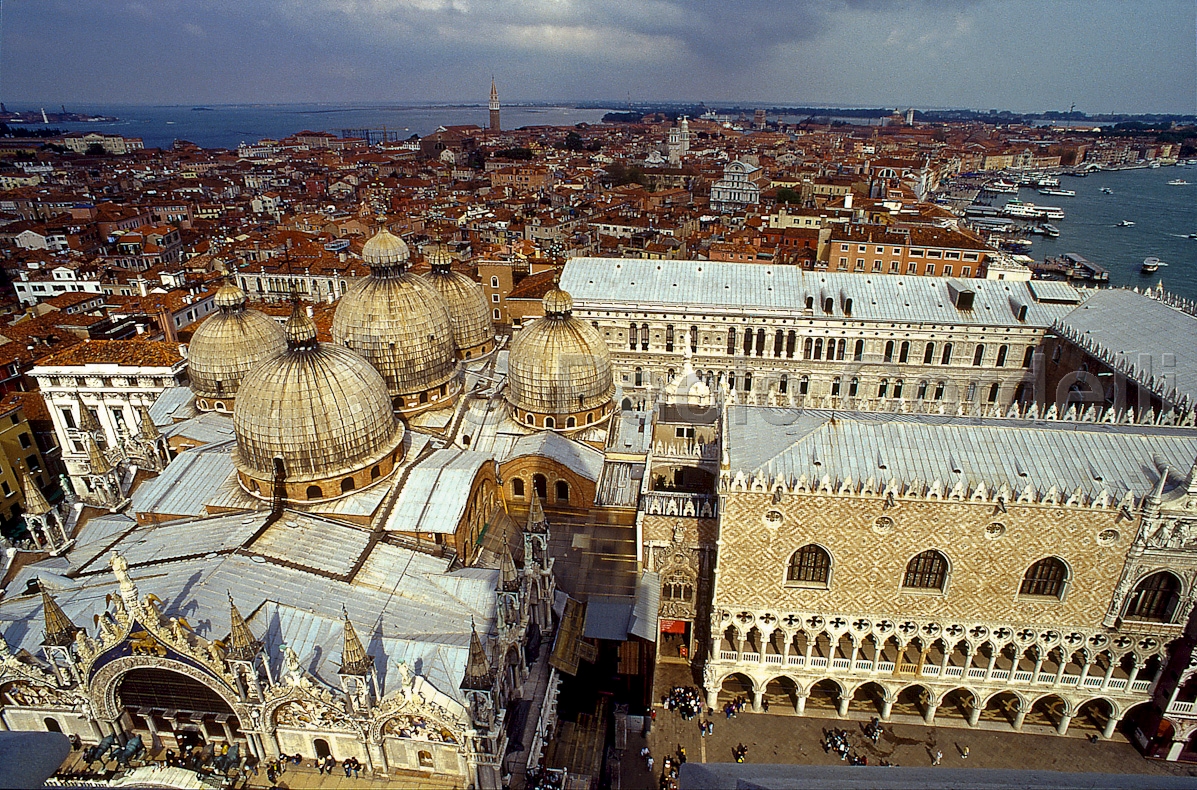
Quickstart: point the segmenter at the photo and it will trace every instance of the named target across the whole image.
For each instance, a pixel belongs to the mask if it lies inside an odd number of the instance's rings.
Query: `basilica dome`
[[[382,375],[395,409],[410,413],[451,402],[461,387],[457,376],[452,322],[444,298],[427,280],[408,271],[409,252],[406,244],[384,227],[363,246],[363,257],[372,273],[357,283],[339,300],[332,325],[332,340],[364,356]]]
[[[508,365],[509,372],[507,398],[513,407],[515,419],[528,425],[557,429],[583,428],[606,419],[613,409],[614,381],[610,351],[596,328],[572,316],[572,300],[568,293],[554,287],[543,298],[544,316],[520,331],[511,343]]]
[[[283,331],[276,321],[260,312],[246,309],[246,294],[235,285],[225,284],[217,292],[213,300],[219,311],[205,320],[194,333],[188,348],[188,368],[191,388],[196,396],[196,407],[202,411],[231,412],[241,383],[250,370],[260,362],[281,353],[287,346]]]
[[[403,426],[395,418],[382,377],[367,361],[346,348],[316,342],[316,326],[298,307],[286,325],[286,351],[260,364],[245,377],[233,416],[237,442],[235,461],[242,484],[249,493],[268,499],[272,496],[276,459],[282,459],[287,499],[294,501],[327,500],[364,487],[389,476],[402,454]]]
[[[480,285],[462,273],[451,271],[451,257],[442,249],[437,249],[428,256],[432,271],[427,278],[442,296],[448,307],[458,359],[470,359],[487,354],[493,349],[495,334],[485,293]]]

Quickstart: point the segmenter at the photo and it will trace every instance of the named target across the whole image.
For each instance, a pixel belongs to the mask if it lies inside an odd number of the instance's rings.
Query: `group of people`
[[[678,781],[680,766],[687,761],[685,748],[679,744],[675,755],[666,756],[663,761],[662,772],[659,783],[660,790],[678,790],[679,786]],[[647,763],[650,771],[652,770],[653,760],[650,753],[647,757]],[[641,752],[647,752],[647,748]]]
[[[847,762],[851,765],[868,765],[868,759],[867,755],[857,753],[853,748],[849,740],[849,735],[848,731],[836,728],[824,729],[821,745],[826,753],[834,752],[839,755],[840,759]],[[871,728],[880,725],[878,720],[874,719],[870,724],[865,726],[865,733],[875,744],[880,735],[880,730]]]
[[[728,702],[723,706],[723,710],[726,719],[731,719],[736,717],[739,712],[742,712],[747,703],[746,697],[741,696],[736,696],[734,699]]]
[[[701,693],[697,688],[690,686],[675,686],[663,700],[663,704],[666,709],[678,712],[687,722],[700,714],[704,708]]]
[[[884,730],[883,725],[878,717],[873,717],[869,723],[863,727],[863,731],[866,737],[870,739],[872,743],[877,744]]]
[[[748,749],[741,741],[733,750],[733,755],[735,762],[740,763],[746,762],[745,761]]]
[[[315,764],[321,775],[326,773],[332,776],[339,762],[330,754],[322,758],[317,758]],[[346,778],[352,777],[357,778],[362,764],[354,757],[348,757],[341,761],[341,765],[343,769]]]
[[[537,765],[527,773],[526,786],[529,790],[561,790],[563,782],[564,773],[561,769],[551,770],[547,769],[542,765]]]

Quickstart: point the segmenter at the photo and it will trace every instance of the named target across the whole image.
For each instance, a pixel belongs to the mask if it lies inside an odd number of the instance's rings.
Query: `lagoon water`
[[[205,148],[235,148],[241,143],[253,143],[265,138],[279,139],[303,130],[332,132],[339,135],[342,129],[386,129],[400,133],[401,137],[430,134],[440,126],[474,124],[485,127],[489,118],[487,105],[417,105],[253,104],[249,105],[212,105],[199,110],[189,106],[169,106],[71,105],[70,111],[118,117],[118,122],[99,124],[51,124],[68,131],[98,130],[107,133],[142,138],[146,147],[169,147],[176,140],[186,140]],[[599,123],[608,109],[583,109],[567,106],[527,106],[502,107],[502,125],[508,129],[537,125],[573,125],[581,122]],[[10,109],[38,109],[13,105]]]
[[[1039,261],[1068,252],[1077,253],[1109,270],[1111,286],[1154,286],[1161,278],[1167,291],[1197,300],[1197,238],[1188,238],[1188,234],[1197,234],[1197,167],[1162,167],[1157,168],[1097,172],[1083,178],[1061,176],[1061,189],[1076,190],[1076,197],[1047,196],[1030,189],[1020,189],[1019,199],[1039,205],[1056,206],[1064,210],[1066,219],[1051,222],[1062,231],[1058,238],[1034,236],[1031,256]],[[1143,259],[1153,255],[1168,264],[1153,275],[1141,274],[1140,269]],[[1168,181],[1177,179],[1191,181],[1188,185],[1168,185]],[[1122,220],[1134,222],[1133,227],[1117,227]],[[1101,187],[1108,187],[1113,194],[1101,193]],[[994,205],[1001,205],[1005,199],[994,199]]]

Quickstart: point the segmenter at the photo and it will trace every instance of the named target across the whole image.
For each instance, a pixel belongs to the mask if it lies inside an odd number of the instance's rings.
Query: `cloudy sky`
[[[1076,108],[1090,112],[1196,112],[1197,103],[1197,4],[1192,0],[10,0],[3,4],[0,98],[10,102],[81,103],[387,102],[484,100],[492,71],[506,100],[662,100],[886,106],[999,108],[1023,111]]]

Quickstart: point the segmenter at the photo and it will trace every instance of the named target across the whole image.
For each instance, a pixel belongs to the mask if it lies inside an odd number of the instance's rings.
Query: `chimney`
[[[188,357],[188,345],[184,343],[178,344],[178,349],[180,356],[187,360]]]
[[[138,289],[139,294],[142,298],[148,296],[148,290],[146,281],[143,277],[139,276],[136,281]]]
[[[306,313],[309,318],[314,318],[314,307],[310,304],[306,306]]]
[[[851,209],[853,201],[853,195],[850,191],[845,194],[844,199],[844,205],[845,209]]]

